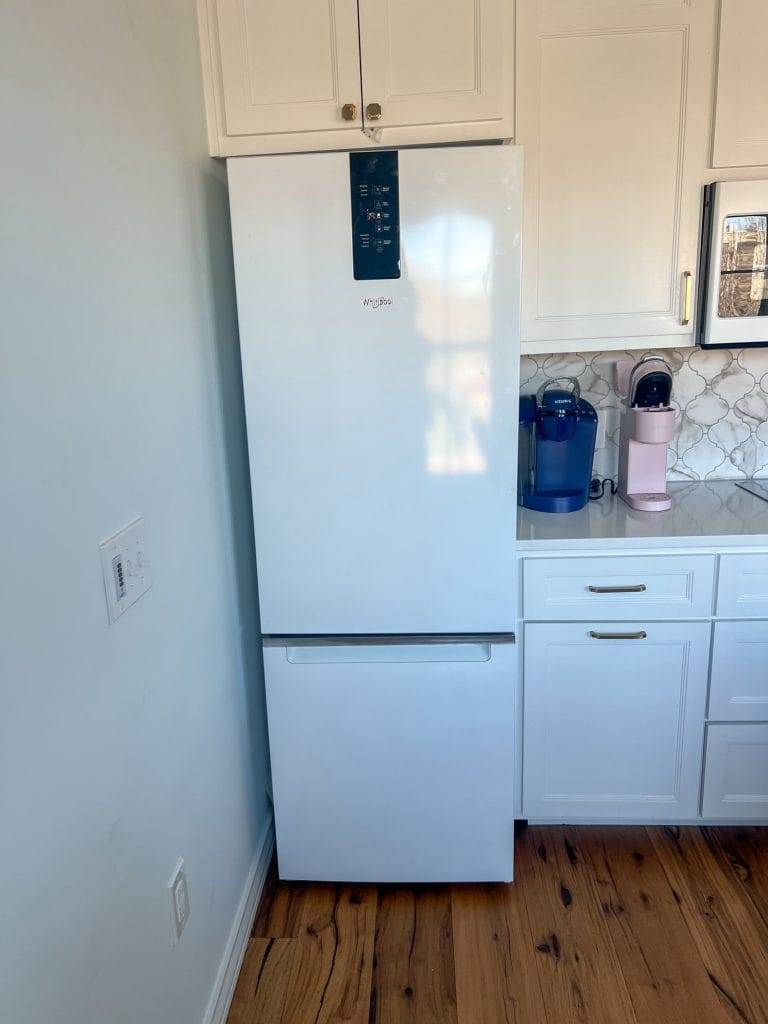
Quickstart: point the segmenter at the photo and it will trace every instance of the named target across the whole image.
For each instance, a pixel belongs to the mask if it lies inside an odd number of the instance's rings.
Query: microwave
[[[700,265],[704,277],[699,292],[697,339],[702,348],[768,347],[768,259],[766,251],[768,228],[768,181],[715,182],[705,187],[704,192]]]

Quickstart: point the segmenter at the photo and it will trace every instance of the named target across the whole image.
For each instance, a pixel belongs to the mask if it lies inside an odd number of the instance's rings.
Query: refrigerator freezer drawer
[[[514,746],[516,648],[510,643],[419,644],[405,645],[338,646],[335,661],[332,647],[266,647],[264,651],[279,868],[281,878],[362,882],[511,881],[513,862]]]

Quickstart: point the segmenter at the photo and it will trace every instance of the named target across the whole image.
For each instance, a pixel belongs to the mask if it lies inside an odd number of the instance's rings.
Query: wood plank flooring
[[[768,828],[531,827],[516,839],[516,885],[370,886],[284,883],[271,876],[256,919],[230,1011],[230,1024],[768,1024]]]

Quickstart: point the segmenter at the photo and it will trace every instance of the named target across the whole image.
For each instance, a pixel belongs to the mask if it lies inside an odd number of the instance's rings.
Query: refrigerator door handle
[[[454,644],[462,645],[471,644],[514,644],[516,640],[514,633],[467,633],[465,634],[393,634],[315,635],[264,635],[262,639],[264,647],[351,647],[437,645],[442,646]]]
[[[420,636],[416,635],[355,637],[277,637],[264,638],[268,646],[282,646],[287,662],[295,665],[342,664],[416,664],[491,662],[494,646],[498,643],[512,643],[511,634],[467,634],[446,636]]]
[[[486,643],[440,645],[436,644],[379,645],[361,646],[357,645],[337,646],[310,646],[288,647],[284,650],[286,661],[293,665],[389,665],[455,665],[461,663],[489,663],[492,659],[492,646]]]

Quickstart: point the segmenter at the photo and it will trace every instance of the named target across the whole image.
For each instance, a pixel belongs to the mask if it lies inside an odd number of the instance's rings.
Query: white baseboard
[[[703,817],[693,818],[659,819],[648,817],[627,818],[603,817],[572,817],[563,822],[561,815],[556,817],[532,817],[523,819],[531,826],[550,826],[567,827],[584,825],[590,827],[595,826],[618,827],[622,826],[675,827],[758,826],[765,826],[768,821],[765,816],[753,818],[707,818]]]
[[[247,877],[202,1024],[225,1024],[257,909],[260,900],[275,847],[274,825],[271,817],[265,827]]]

